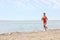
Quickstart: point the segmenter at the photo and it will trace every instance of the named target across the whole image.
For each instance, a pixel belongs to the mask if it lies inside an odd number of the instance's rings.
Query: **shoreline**
[[[42,31],[37,31],[25,32],[17,32],[19,31],[12,32],[8,32],[0,33],[0,36],[2,34],[6,34],[17,33],[34,33],[43,32],[54,31],[60,30],[60,29],[48,29],[47,31],[41,30]]]

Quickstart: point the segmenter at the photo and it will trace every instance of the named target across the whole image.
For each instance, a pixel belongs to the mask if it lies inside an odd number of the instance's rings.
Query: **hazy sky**
[[[45,12],[46,12],[46,14],[49,20],[53,19],[54,20],[60,20],[60,0],[0,0],[0,20],[40,20],[42,16],[42,13]]]

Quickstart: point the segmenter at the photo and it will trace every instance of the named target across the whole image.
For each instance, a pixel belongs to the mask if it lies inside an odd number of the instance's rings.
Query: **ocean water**
[[[0,20],[0,33],[15,32],[28,32],[39,31],[37,32],[41,31],[45,30],[44,29],[42,21],[38,20],[33,21],[33,20],[20,21],[18,20]],[[48,30],[49,29],[60,29],[60,20],[49,20],[47,23]]]

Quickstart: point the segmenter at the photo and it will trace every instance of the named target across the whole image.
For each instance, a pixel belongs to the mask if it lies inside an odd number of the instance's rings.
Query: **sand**
[[[0,34],[0,40],[60,40],[60,30],[48,30],[48,31],[36,32],[14,32],[10,33]]]

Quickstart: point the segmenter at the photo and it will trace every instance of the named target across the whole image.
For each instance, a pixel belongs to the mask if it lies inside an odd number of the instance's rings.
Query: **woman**
[[[46,26],[48,18],[46,17],[46,13],[43,13],[43,17],[42,18],[43,24],[45,31],[47,30],[47,26]]]

